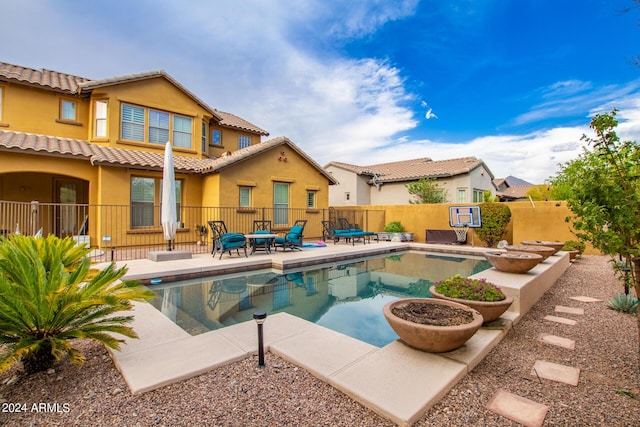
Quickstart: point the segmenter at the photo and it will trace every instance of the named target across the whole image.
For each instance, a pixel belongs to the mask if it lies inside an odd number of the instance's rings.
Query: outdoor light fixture
[[[259,367],[264,369],[265,364],[264,359],[264,355],[263,332],[263,324],[265,321],[267,316],[266,312],[262,311],[258,311],[253,313],[253,318],[256,322],[258,327],[258,345]]]

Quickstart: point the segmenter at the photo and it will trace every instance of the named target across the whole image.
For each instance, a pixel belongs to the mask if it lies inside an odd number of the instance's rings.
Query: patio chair
[[[363,244],[370,243],[372,237],[377,241],[379,240],[377,233],[363,230],[355,225],[351,224],[344,218],[338,218],[339,224],[340,224],[339,228],[335,228],[331,229],[331,232],[334,244],[339,242],[340,238],[344,238],[346,244],[350,242],[354,245],[356,240],[362,240]],[[327,224],[327,228],[330,230],[331,224]]]
[[[274,239],[273,245],[275,250],[280,246],[285,252],[287,249],[296,250],[301,250],[303,242],[303,233],[307,220],[297,220],[294,224],[284,237],[278,237]]]
[[[322,223],[323,231],[322,240],[326,242],[327,239],[334,239],[335,232],[336,228],[336,224],[332,221],[328,220],[322,220],[321,223]]]
[[[272,220],[254,220],[253,234],[272,234],[271,228],[272,228]],[[273,242],[273,238],[256,238],[252,243],[252,253],[256,250],[263,249],[268,253]]]
[[[238,233],[228,232],[227,228],[223,220],[213,220],[207,222],[212,232],[212,254],[220,253],[220,260],[224,252],[229,252],[230,256],[232,250],[236,250],[238,255],[240,255],[239,249],[244,249],[245,257],[248,257],[247,250],[247,243],[244,234]]]

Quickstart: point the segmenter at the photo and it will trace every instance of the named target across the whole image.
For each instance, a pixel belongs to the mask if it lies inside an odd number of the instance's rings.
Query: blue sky
[[[253,0],[221,1],[205,0],[71,1],[0,0],[2,11],[0,61],[36,68],[45,68],[95,79],[163,69],[211,106],[238,115],[269,131],[272,137],[286,135],[322,165],[334,160],[362,165],[422,157],[442,159],[472,155],[484,160],[497,178],[512,175],[538,184],[557,172],[558,164],[575,158],[581,150],[581,139],[593,114],[619,108],[619,136],[640,142],[640,68],[630,62],[640,54],[640,8],[631,0],[497,0],[421,1]]]

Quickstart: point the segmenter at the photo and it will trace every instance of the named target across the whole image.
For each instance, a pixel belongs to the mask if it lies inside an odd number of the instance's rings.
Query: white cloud
[[[514,124],[532,124],[551,117],[586,116],[583,127],[561,127],[518,135],[482,136],[461,144],[429,140],[413,140],[408,134],[417,127],[419,118],[435,114],[425,102],[421,113],[410,108],[419,98],[407,89],[403,70],[381,58],[349,58],[338,48],[350,39],[375,33],[383,24],[415,14],[417,0],[408,0],[398,5],[383,1],[351,2],[324,0],[297,2],[249,0],[238,2],[191,1],[186,8],[179,1],[141,0],[134,3],[114,0],[106,8],[100,3],[89,2],[79,9],[75,1],[63,0],[53,3],[24,0],[6,3],[3,13],[6,17],[0,29],[0,39],[17,41],[3,44],[3,60],[37,68],[44,67],[92,78],[101,78],[162,68],[213,107],[234,113],[269,131],[272,137],[286,135],[321,164],[336,160],[363,165],[425,156],[440,159],[469,156],[481,157],[498,178],[511,174],[532,182],[541,182],[557,171],[557,164],[575,158],[580,151],[580,136],[588,131],[588,115],[619,107],[619,136],[640,141],[640,79],[621,85],[598,87],[592,82],[577,80],[562,80],[537,91],[540,102],[514,120]],[[74,22],[74,25],[51,25],[51,22]],[[465,8],[464,19],[468,21],[471,10]],[[24,22],[30,22],[30,31],[23,31]]]

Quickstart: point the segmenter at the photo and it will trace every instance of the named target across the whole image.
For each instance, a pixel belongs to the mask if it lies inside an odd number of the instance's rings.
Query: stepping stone
[[[537,340],[543,343],[557,346],[568,349],[573,350],[575,349],[575,341],[570,339],[544,333],[540,333],[537,338]]]
[[[551,321],[564,324],[570,325],[572,326],[578,324],[575,320],[562,317],[552,316],[553,315],[548,315],[544,317],[544,320]]]
[[[531,375],[541,378],[577,386],[579,379],[580,369],[568,366],[545,361],[537,360],[532,368]]]
[[[561,313],[573,314],[578,315],[584,315],[584,309],[582,308],[569,307],[557,305],[556,307],[555,305],[555,311]]]
[[[590,297],[586,296],[576,296],[574,297],[569,297],[570,299],[582,302],[599,302],[603,301],[603,300]]]
[[[538,427],[542,426],[545,418],[548,411],[549,407],[517,395],[511,393],[503,389],[498,389],[487,404],[486,409],[519,423],[527,427]]]

